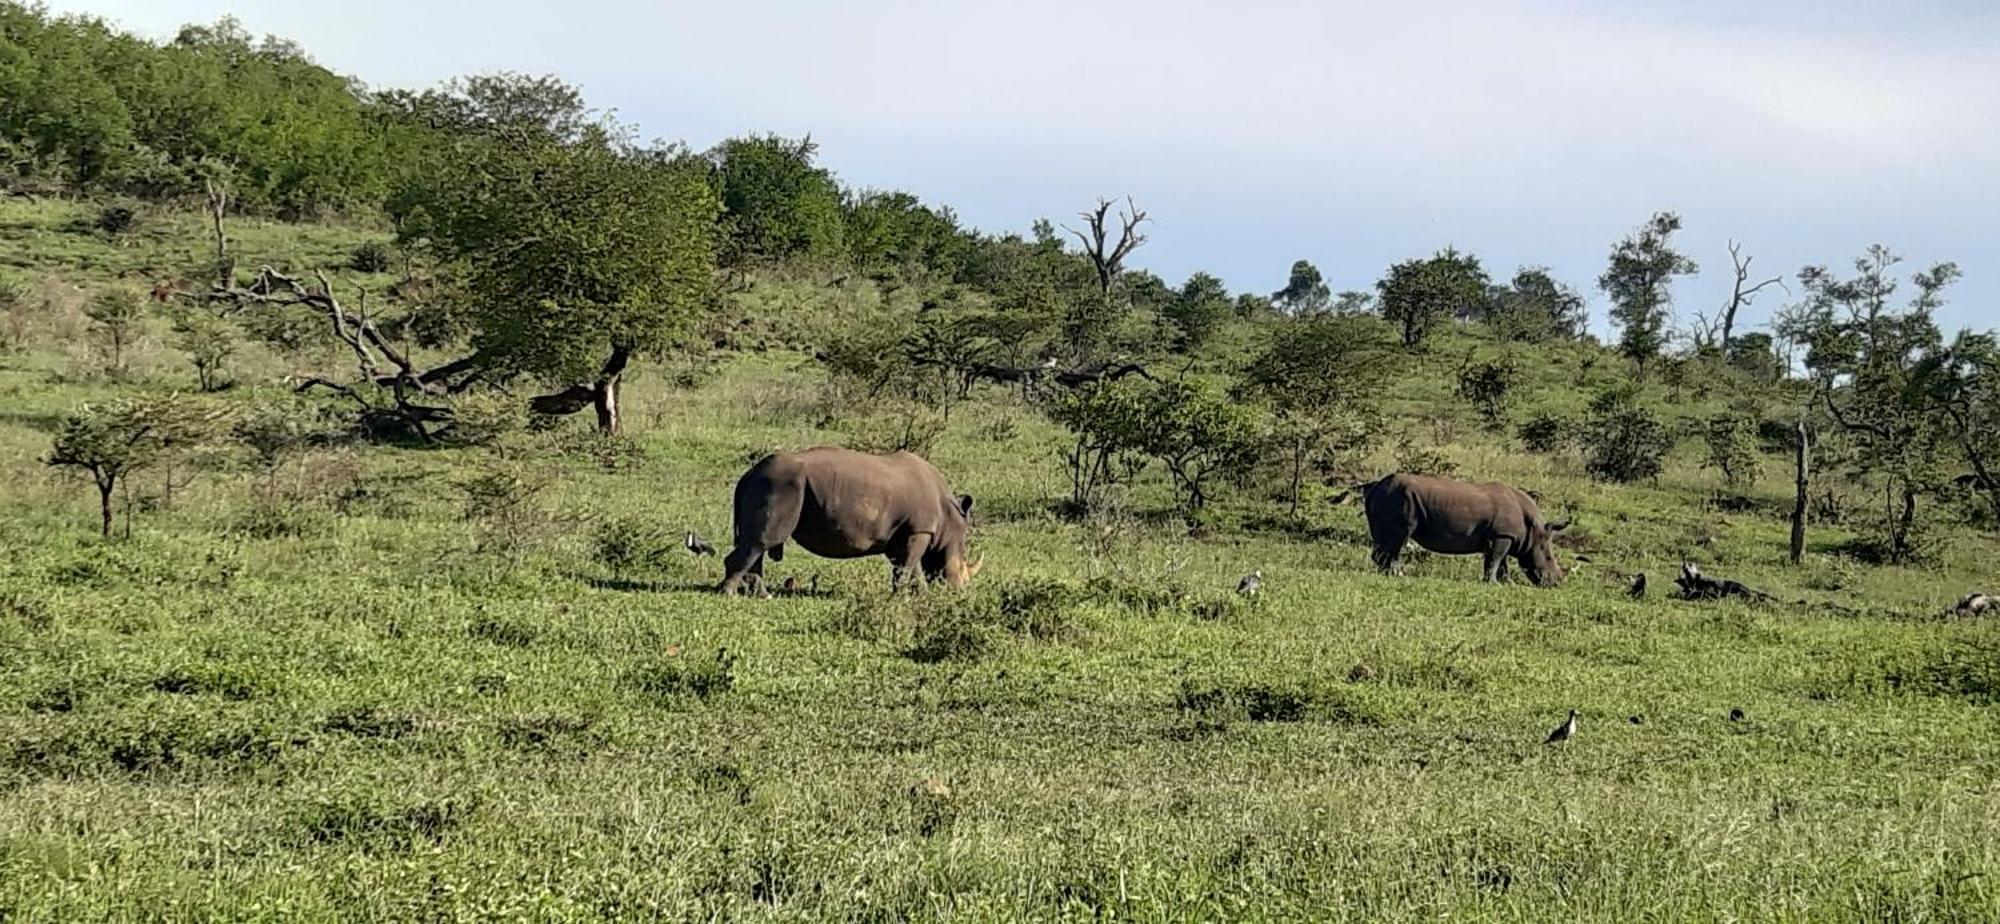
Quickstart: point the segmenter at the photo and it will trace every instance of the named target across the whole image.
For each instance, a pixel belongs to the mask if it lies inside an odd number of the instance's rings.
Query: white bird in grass
[[[1573,737],[1577,730],[1578,710],[1571,709],[1566,720],[1552,731],[1545,740],[1545,744],[1554,744],[1566,741]]]
[[[1262,581],[1261,568],[1241,577],[1236,591],[1243,596],[1255,596],[1260,592]]]

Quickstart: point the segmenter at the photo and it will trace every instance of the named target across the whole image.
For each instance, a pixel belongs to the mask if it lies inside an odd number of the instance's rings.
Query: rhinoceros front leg
[[[887,555],[892,567],[891,576],[892,594],[907,585],[920,590],[926,580],[921,567],[923,554],[929,547],[932,537],[930,533],[912,533],[892,542]]]
[[[1497,582],[1504,579],[1507,558],[1514,542],[1509,538],[1499,537],[1490,541],[1485,555],[1483,580],[1487,582]]]
[[[719,589],[723,595],[733,595],[743,591],[747,586],[754,592],[762,583],[763,562],[765,553],[763,549],[754,545],[737,545],[725,559],[725,578]]]

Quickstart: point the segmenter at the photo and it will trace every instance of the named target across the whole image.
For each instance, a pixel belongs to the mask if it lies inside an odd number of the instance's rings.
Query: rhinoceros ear
[[[974,504],[974,499],[970,494],[958,496],[957,500],[958,506],[962,514],[969,516]]]

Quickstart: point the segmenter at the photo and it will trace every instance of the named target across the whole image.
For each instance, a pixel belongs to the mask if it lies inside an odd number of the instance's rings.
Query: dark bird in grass
[[[1628,717],[1628,721],[1630,724],[1637,725],[1643,724],[1643,717],[1637,714]]]
[[[1728,714],[1729,721],[1734,722],[1739,722],[1744,720],[1745,714],[1743,710],[1739,707],[1733,707]]]
[[[685,548],[697,557],[713,555],[715,551],[713,546],[707,541],[694,532],[688,531],[684,543]]]
[[[1959,617],[1979,616],[1996,607],[1996,601],[1991,597],[1981,592],[1971,592],[1961,598],[1954,608],[1953,613]]]
[[[820,575],[814,574],[810,580],[809,593],[815,596],[819,594]]]
[[[1260,592],[1262,583],[1261,568],[1242,577],[1237,587],[1237,593],[1246,596],[1255,596]]]
[[[1629,596],[1634,599],[1641,599],[1646,595],[1647,587],[1647,579],[1644,572],[1639,572],[1635,577],[1628,592]]]
[[[1566,741],[1573,737],[1577,730],[1578,710],[1571,709],[1566,720],[1560,725],[1550,732],[1544,744],[1554,744]]]
[[[782,583],[782,590],[785,595],[797,595],[800,590],[800,584],[796,575],[788,575]]]

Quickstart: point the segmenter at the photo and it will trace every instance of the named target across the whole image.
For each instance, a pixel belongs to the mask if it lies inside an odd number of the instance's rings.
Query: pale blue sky
[[[1675,289],[1681,317],[1716,308],[1729,294],[1728,238],[1742,240],[1761,271],[1789,276],[1807,262],[1845,265],[1870,243],[1886,242],[1917,264],[1952,258],[1967,272],[1944,314],[1947,326],[2000,324],[2000,4],[1832,2],[1448,2],[1368,3],[1147,0],[982,2],[747,0],[695,3],[612,0],[448,2],[221,0],[60,0],[55,9],[101,15],[147,35],[169,37],[179,23],[236,15],[252,31],[297,39],[321,63],[379,86],[426,86],[456,74],[500,70],[559,73],[646,134],[702,147],[746,131],[812,134],[827,165],[850,185],[899,188],[954,207],[970,225],[1023,231],[1036,216],[1064,219],[1099,195],[1134,195],[1156,220],[1136,261],[1176,283],[1197,268],[1221,274],[1233,290],[1272,291],[1295,258],[1313,259],[1336,288],[1368,288],[1390,262],[1452,245],[1478,254],[1497,278],[1521,264],[1545,264],[1590,297],[1594,329],[1604,330],[1604,301],[1593,285],[1611,243],[1660,207],[1680,211],[1688,227],[1681,241],[1704,271]],[[1758,322],[1785,297],[1779,292],[1752,311]]]

